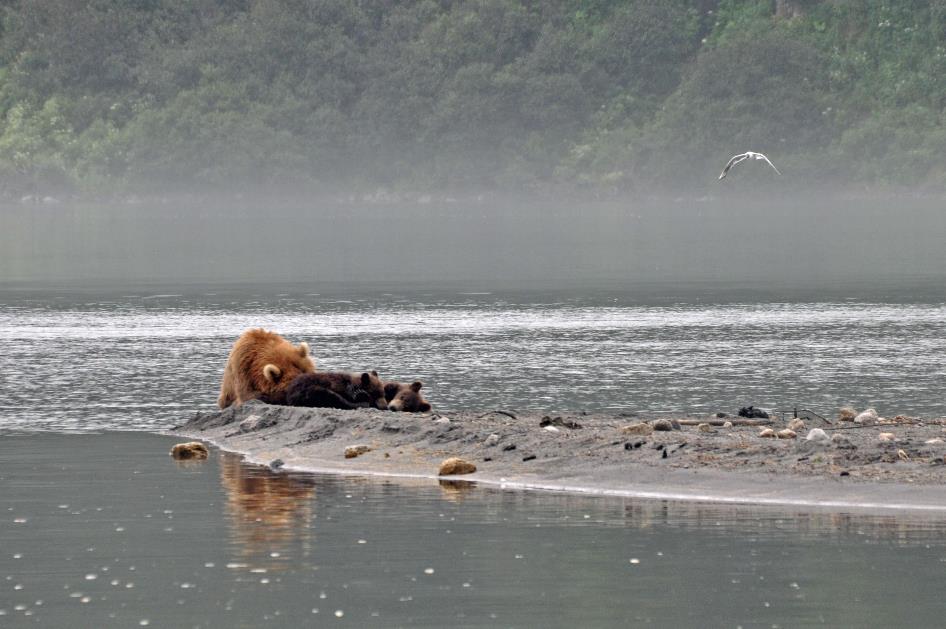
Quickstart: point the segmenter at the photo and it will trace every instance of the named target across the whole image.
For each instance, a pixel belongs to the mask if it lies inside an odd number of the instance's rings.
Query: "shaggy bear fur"
[[[300,374],[315,372],[315,366],[309,355],[309,346],[304,342],[295,347],[278,334],[261,329],[252,329],[243,333],[234,344],[224,371],[218,403],[221,409],[234,404],[239,405],[251,399],[265,399],[268,403],[285,404],[285,392],[291,382]]]
[[[318,372],[300,375],[290,385],[286,393],[286,403],[291,406],[320,407],[347,409],[373,407],[382,410],[388,408],[383,385],[376,371],[359,373],[341,372]]]
[[[388,403],[388,409],[393,411],[410,412],[429,412],[432,407],[420,392],[423,385],[421,381],[415,381],[410,384],[393,381],[385,381],[384,388],[385,397]]]

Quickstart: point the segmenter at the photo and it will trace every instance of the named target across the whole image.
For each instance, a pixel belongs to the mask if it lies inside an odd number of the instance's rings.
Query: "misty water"
[[[0,626],[130,627],[386,626],[545,627],[662,626],[671,627],[938,626],[941,622],[940,587],[946,563],[946,524],[921,518],[806,512],[787,513],[769,509],[512,492],[464,484],[411,483],[272,472],[215,451],[206,463],[179,464],[167,457],[172,438],[114,431],[103,435],[3,434],[0,443],[3,504],[0,516]]]
[[[730,413],[747,404],[782,410],[806,408],[829,416],[846,403],[888,415],[943,416],[946,363],[946,214],[937,200],[783,201],[724,199],[635,204],[528,205],[471,202],[410,205],[256,206],[14,206],[0,212],[0,526],[0,625],[159,626],[344,626],[612,626],[634,624],[693,626],[825,626],[934,625],[934,590],[946,559],[942,522],[848,514],[808,513],[507,492],[491,489],[274,474],[216,454],[205,465],[177,466],[168,458],[169,439],[139,433],[183,423],[196,411],[213,409],[228,348],[245,328],[262,326],[309,345],[320,369],[377,369],[386,378],[421,379],[435,409],[606,410],[632,415]]]

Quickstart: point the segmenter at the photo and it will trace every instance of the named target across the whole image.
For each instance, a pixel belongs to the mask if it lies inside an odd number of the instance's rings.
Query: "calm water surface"
[[[274,473],[215,452],[206,463],[179,465],[166,456],[173,439],[138,433],[83,434],[0,434],[0,540],[0,627],[250,627],[267,626],[562,627],[663,626],[669,627],[942,626],[941,586],[946,565],[946,528],[943,521],[819,512],[789,513],[773,510],[511,492],[487,488]]]
[[[294,341],[308,340],[320,369],[376,369],[387,378],[424,380],[427,396],[438,409],[483,408],[695,413],[734,411],[747,404],[787,410],[797,406],[832,415],[840,405],[873,406],[883,415],[946,415],[942,391],[946,376],[946,307],[941,286],[918,283],[884,289],[777,293],[726,286],[635,287],[466,292],[454,290],[418,290],[399,284],[362,292],[335,287],[286,285],[282,293],[261,285],[234,288],[192,287],[177,291],[0,291],[0,427],[65,430],[162,428],[185,421],[195,410],[214,408],[226,355],[237,336],[248,327],[266,326]]]

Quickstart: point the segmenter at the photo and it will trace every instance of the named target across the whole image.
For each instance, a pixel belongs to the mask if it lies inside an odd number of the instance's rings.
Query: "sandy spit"
[[[946,443],[926,443],[946,437],[942,420],[904,420],[869,427],[811,422],[792,439],[766,439],[758,436],[764,426],[733,427],[682,425],[677,429],[640,435],[626,433],[623,428],[646,420],[615,415],[574,413],[524,413],[493,411],[410,414],[365,409],[351,411],[281,407],[252,402],[217,412],[201,412],[169,434],[204,440],[225,450],[242,454],[251,462],[282,469],[339,474],[466,481],[497,485],[511,489],[533,489],[611,496],[846,510],[925,512],[946,518]],[[437,477],[441,461],[458,456],[476,465],[476,473],[461,476]],[[824,428],[833,441],[820,444],[805,439],[809,428]],[[346,459],[346,447],[364,445],[370,451]],[[777,431],[786,427],[776,419],[771,427]]]

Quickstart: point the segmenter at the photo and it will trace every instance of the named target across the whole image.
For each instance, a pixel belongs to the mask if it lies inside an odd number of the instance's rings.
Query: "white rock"
[[[795,439],[797,436],[796,432],[790,429],[784,429],[777,432],[777,438],[782,439]]]
[[[776,434],[774,430],[770,428],[765,428],[757,435],[761,438],[776,438]]]
[[[927,444],[931,445],[936,444],[940,444],[944,443],[944,440],[940,438],[933,438],[925,441],[924,443]]]
[[[894,433],[887,432],[883,432],[878,434],[878,440],[881,442],[896,442],[896,437]]]
[[[810,430],[806,436],[806,441],[811,441],[820,444],[826,444],[830,443],[831,439],[823,429],[815,428]]]
[[[500,439],[498,434],[493,433],[488,436],[484,441],[484,445],[491,447],[497,445]]]
[[[651,435],[654,431],[654,427],[648,423],[638,423],[626,426],[621,429],[622,432],[626,434],[645,435]]]
[[[354,458],[360,455],[371,451],[371,448],[367,445],[359,444],[361,445],[355,445],[349,446],[345,448],[344,453],[345,458]]]
[[[554,426],[549,425],[544,427],[544,431],[545,430],[549,432],[556,433],[561,432],[558,428]]]
[[[788,423],[787,428],[796,432],[803,431],[806,427],[805,422],[799,418],[794,418]]]
[[[856,416],[853,421],[858,424],[867,425],[872,425],[876,423],[878,419],[878,416],[876,412],[873,408],[871,408],[864,411]]]
[[[733,424],[731,421],[727,421],[721,426],[726,429],[730,429],[733,428]]]
[[[250,415],[239,424],[239,428],[240,432],[251,432],[263,427],[265,427],[261,425],[263,422],[262,418],[256,415]]]
[[[715,432],[709,423],[700,423],[697,427],[697,431],[704,433],[711,433]]]

